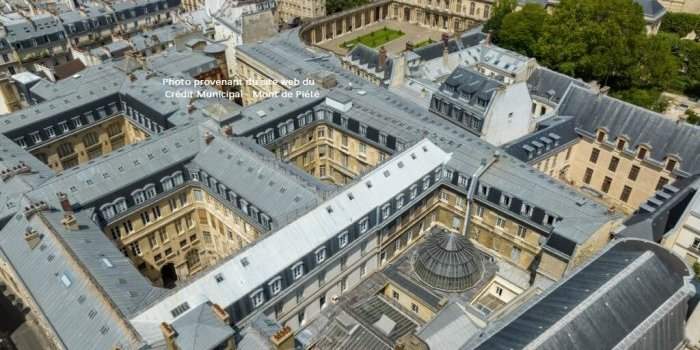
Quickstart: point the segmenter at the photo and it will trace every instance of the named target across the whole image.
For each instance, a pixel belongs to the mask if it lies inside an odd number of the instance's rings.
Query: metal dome
[[[462,291],[472,287],[482,278],[483,265],[480,254],[465,236],[442,230],[428,236],[422,246],[418,249],[414,264],[414,269],[420,279],[435,289],[446,291]]]

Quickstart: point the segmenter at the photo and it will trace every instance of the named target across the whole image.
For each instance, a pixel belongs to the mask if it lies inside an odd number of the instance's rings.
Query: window
[[[521,214],[527,216],[532,216],[534,208],[534,207],[528,204],[524,203],[523,203],[521,207]]]
[[[612,179],[611,178],[606,176],[603,181],[601,189],[604,193],[608,193],[609,192],[612,181]]]
[[[430,184],[430,178],[431,177],[427,176],[423,178],[423,185],[422,187],[424,191],[427,190]]]
[[[319,264],[325,261],[326,255],[326,249],[327,248],[323,247],[319,249],[318,249],[315,254],[316,259],[316,263]]]
[[[628,176],[629,179],[633,181],[634,181],[637,179],[640,169],[640,167],[635,165],[633,165]]]
[[[631,187],[625,185],[621,194],[620,198],[623,202],[627,202],[628,201],[632,190]]]
[[[604,141],[605,137],[605,132],[601,131],[598,131],[597,136],[597,141],[602,143]]]
[[[502,193],[500,200],[500,204],[504,206],[509,207],[511,203],[511,197],[507,195],[503,194]]]
[[[495,291],[498,296],[502,296],[503,290],[501,287],[497,286],[496,287],[496,291]]]
[[[154,233],[152,233],[148,235],[148,240],[150,248],[152,249],[157,246],[157,241]]]
[[[256,308],[263,304],[264,300],[264,295],[262,289],[259,289],[252,295],[251,300],[252,303],[254,308]]]
[[[401,195],[397,196],[396,201],[396,205],[397,209],[402,207],[404,204],[404,197],[402,193]]]
[[[387,204],[382,207],[382,219],[385,219],[389,217],[391,212],[391,208],[390,205]]]
[[[411,307],[412,312],[417,313],[419,312],[419,306],[417,304],[413,303],[412,302]]]
[[[619,158],[613,156],[610,161],[608,169],[613,172],[615,172],[619,164]]]
[[[412,185],[410,189],[410,199],[412,200],[417,196],[418,190],[417,185]]]
[[[342,248],[343,248],[348,245],[349,240],[349,236],[348,232],[343,232],[338,238],[339,247]]]
[[[303,276],[304,270],[303,262],[299,262],[293,266],[292,269],[292,273],[293,277],[295,280],[298,279]]]
[[[282,287],[282,281],[281,277],[276,277],[273,281],[269,282],[269,286],[271,295],[276,295],[281,291]]]
[[[369,223],[367,218],[365,218],[361,220],[359,224],[360,232],[361,233],[367,232]]]
[[[130,244],[130,247],[133,255],[140,256],[141,254],[141,252],[140,247],[138,242],[134,242]]]
[[[50,127],[46,127],[45,130],[49,138],[52,138],[56,136],[55,130],[53,126],[48,126]]]
[[[691,246],[693,249],[700,250],[700,238],[696,237],[693,242]]]
[[[188,303],[186,302],[185,302],[172,309],[171,311],[171,315],[174,317],[176,317],[187,311],[190,307]]]
[[[646,157],[647,153],[647,149],[643,147],[640,147],[637,154],[637,158],[641,160],[644,160]]]
[[[619,151],[623,151],[625,147],[625,143],[626,143],[624,139],[619,139],[617,143],[617,146],[616,146]]]
[[[589,157],[590,162],[595,163],[593,164],[597,163],[597,162],[599,155],[600,152],[599,149],[594,148],[591,153],[590,158]]]
[[[358,145],[358,152],[363,154],[366,153],[367,149],[367,145],[364,143],[360,142]]]
[[[480,189],[479,191],[481,195],[485,197],[488,196],[490,188],[486,185],[482,184],[480,185]]]
[[[480,218],[483,218],[484,211],[484,207],[480,206],[478,206],[476,212],[476,216]]]
[[[123,224],[124,231],[128,234],[133,232],[133,228],[132,224],[130,220],[125,220]]]
[[[521,238],[525,238],[527,233],[527,228],[521,225],[518,225],[517,236]]]
[[[590,168],[587,168],[584,175],[583,182],[590,185],[594,170]]]
[[[500,228],[505,228],[506,222],[505,218],[497,217],[496,226]]]
[[[346,135],[342,135],[341,142],[342,146],[347,147],[348,147],[348,137]]]
[[[661,176],[656,186],[656,191],[658,191],[662,189],[664,185],[666,185],[669,181],[669,180]]]
[[[161,241],[161,242],[166,243],[169,239],[167,232],[165,229],[166,228],[160,228],[158,232],[159,233],[159,237]]]
[[[148,212],[146,211],[142,212],[141,211],[140,215],[142,222],[143,225],[147,225],[150,221],[150,217]]]
[[[670,172],[674,170],[676,168],[677,162],[676,160],[672,159],[668,159],[666,164],[665,169]]]

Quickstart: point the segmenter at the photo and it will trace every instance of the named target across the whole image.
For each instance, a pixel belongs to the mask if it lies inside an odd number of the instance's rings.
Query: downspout
[[[473,204],[473,200],[475,192],[477,187],[477,183],[480,178],[493,164],[499,160],[500,156],[500,151],[495,151],[490,160],[482,159],[480,167],[475,171],[471,178],[467,191],[467,195],[465,215],[465,223],[462,231],[462,235],[467,236],[468,228],[471,222],[471,217]]]

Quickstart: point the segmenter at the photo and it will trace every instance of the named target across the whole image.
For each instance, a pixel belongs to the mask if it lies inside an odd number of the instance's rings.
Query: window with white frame
[[[501,217],[497,217],[496,226],[500,228],[505,228],[506,222],[506,220],[505,219]]]
[[[110,219],[115,216],[115,214],[114,207],[110,204],[105,204],[100,207],[101,212],[104,219]]]
[[[122,212],[127,210],[127,206],[126,201],[123,197],[121,198],[119,198],[114,201],[114,206],[117,212]]]
[[[423,178],[423,187],[422,185],[423,190],[427,190],[430,184],[430,178],[431,177],[427,176]]]
[[[65,133],[69,131],[70,130],[68,125],[67,121],[62,121],[58,123],[58,125],[63,133]]]
[[[368,218],[364,218],[360,221],[359,225],[360,233],[363,233],[367,231],[369,227],[369,223]]]
[[[410,199],[412,200],[416,198],[418,191],[417,185],[412,185],[410,189]]]
[[[483,218],[484,212],[484,207],[482,206],[477,206],[476,212],[476,216],[480,218]]]
[[[135,203],[138,204],[143,203],[145,200],[145,198],[142,190],[137,190],[133,192],[131,194]]]
[[[182,171],[178,171],[174,173],[173,173],[172,177],[174,185],[176,186],[182,184],[184,181],[184,179]]]
[[[259,289],[253,293],[251,297],[251,301],[254,308],[256,308],[260,306],[264,303],[264,294],[262,289]]]
[[[296,280],[302,277],[304,273],[304,267],[303,262],[297,262],[292,268],[292,275],[294,280]]]
[[[521,225],[518,225],[517,236],[521,238],[525,238],[527,233],[527,228]]]
[[[43,140],[42,139],[38,131],[30,133],[30,136],[34,144],[39,143]]]
[[[50,127],[46,127],[45,130],[49,138],[52,138],[56,136],[55,130],[53,126],[48,126]]]
[[[165,177],[160,180],[160,181],[164,191],[170,190],[173,187],[172,180],[170,177]]]
[[[349,242],[349,234],[346,230],[346,232],[341,233],[338,238],[339,246],[340,248],[344,248]]]
[[[150,184],[144,188],[144,194],[147,200],[148,199],[155,197],[156,193],[156,189],[154,185]]]
[[[397,208],[401,208],[404,204],[404,195],[402,194],[396,197],[396,206]]]
[[[391,208],[389,204],[387,204],[382,207],[382,219],[385,219],[389,217],[391,212]]]
[[[479,190],[481,195],[484,196],[488,196],[490,188],[486,185],[482,184],[480,186],[480,190]]]
[[[27,147],[27,145],[24,137],[20,137],[15,139],[14,138],[15,143],[19,145],[20,147],[25,148]]]
[[[281,291],[282,287],[282,281],[281,277],[276,277],[275,279],[270,282],[269,281],[269,286],[271,295],[276,295]]]
[[[316,263],[319,264],[325,261],[326,257],[326,248],[324,247],[320,247],[315,253]]]
[[[509,195],[503,194],[502,194],[500,198],[500,204],[503,206],[509,207],[511,203],[511,198]]]

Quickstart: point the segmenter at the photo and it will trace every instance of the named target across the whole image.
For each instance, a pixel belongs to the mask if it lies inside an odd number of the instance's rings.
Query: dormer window
[[[144,192],[146,199],[148,199],[153,198],[156,194],[156,189],[154,185],[150,184],[145,187]]]
[[[675,159],[671,158],[668,158],[666,164],[665,169],[670,172],[672,172],[676,167],[678,163]]]
[[[131,193],[132,197],[135,203],[138,204],[142,203],[146,200],[145,199],[143,192],[144,191],[138,190]]]
[[[488,196],[489,192],[489,187],[486,185],[482,185],[484,184],[480,185],[480,194],[485,197]]]
[[[387,219],[389,216],[391,212],[390,208],[391,209],[389,204],[387,204],[382,207],[382,219]]]
[[[282,281],[281,277],[277,277],[268,283],[269,289],[270,287],[270,292],[272,296],[279,294],[282,288]]]
[[[647,154],[647,149],[643,147],[639,147],[638,153],[637,154],[637,158],[641,160],[647,159],[646,158]]]
[[[502,194],[500,199],[500,203],[502,206],[509,207],[511,203],[511,197],[507,195],[503,194]]]
[[[604,142],[605,138],[606,135],[604,131],[598,131],[597,136],[597,141],[600,143]]]
[[[343,248],[348,245],[349,239],[349,235],[347,231],[342,233],[341,234],[338,238],[339,247],[342,248]]]
[[[315,252],[316,263],[319,264],[325,261],[326,257],[326,248],[324,247],[322,247]]]
[[[524,203],[523,203],[521,207],[521,214],[527,216],[532,216],[533,212],[533,208],[531,205]]]
[[[304,273],[304,267],[303,262],[297,262],[292,268],[292,275],[294,280],[296,280],[302,277]]]
[[[626,141],[623,139],[619,139],[617,143],[617,148],[619,151],[623,151],[624,150]]]
[[[397,208],[401,208],[404,204],[404,195],[402,194],[396,197],[396,206]]]
[[[431,177],[427,176],[423,178],[423,190],[427,190],[430,184],[430,178]]]
[[[365,217],[360,221],[359,226],[360,233],[363,233],[367,231],[369,226],[368,218]]]
[[[126,201],[124,198],[118,198],[114,203],[114,207],[117,213],[118,212],[119,213],[127,210],[127,206]]]
[[[417,196],[418,190],[417,185],[412,185],[410,189],[410,199],[412,200]]]
[[[256,308],[262,305],[264,301],[264,294],[262,289],[259,289],[253,293],[251,297],[251,301],[254,308]]]

